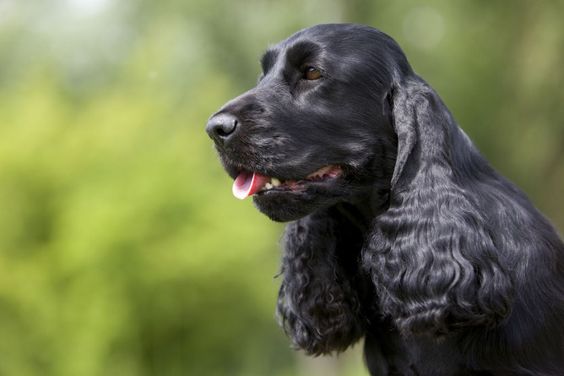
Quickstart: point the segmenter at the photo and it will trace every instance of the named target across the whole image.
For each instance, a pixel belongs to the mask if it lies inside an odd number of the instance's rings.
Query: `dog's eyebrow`
[[[306,60],[314,58],[319,54],[320,47],[315,43],[308,41],[300,41],[288,49],[287,54],[288,61],[293,65],[298,66],[305,62]]]
[[[265,52],[260,61],[263,72],[265,73],[273,66],[276,59],[278,55],[278,52],[274,50],[270,49]]]

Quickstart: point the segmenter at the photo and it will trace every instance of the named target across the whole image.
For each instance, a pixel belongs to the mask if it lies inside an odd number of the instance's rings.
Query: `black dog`
[[[278,311],[283,327],[296,346],[313,355],[342,351],[364,336],[366,361],[371,375],[564,375],[564,246],[554,229],[517,188],[494,171],[474,147],[433,89],[412,70],[400,48],[390,37],[375,29],[357,25],[337,24],[315,26],[297,33],[266,52],[262,59],[263,73],[256,87],[230,102],[210,119],[206,130],[214,140],[225,170],[234,178],[233,192],[239,199],[252,195],[257,208],[274,220],[287,222]]]

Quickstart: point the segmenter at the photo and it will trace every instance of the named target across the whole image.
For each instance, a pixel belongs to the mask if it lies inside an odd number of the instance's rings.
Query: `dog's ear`
[[[296,347],[305,350],[307,354],[318,355],[343,351],[362,337],[364,321],[361,317],[358,284],[353,281],[358,273],[347,270],[346,265],[356,265],[349,248],[339,249],[339,244],[353,244],[355,238],[361,238],[351,224],[330,211],[319,213],[315,213],[287,225],[284,238],[284,256],[282,262],[282,284],[278,295],[277,315],[282,326]]]
[[[428,142],[431,148],[435,143],[435,151],[439,151],[442,143],[446,142],[445,138],[448,134],[450,124],[454,123],[450,114],[434,90],[417,76],[410,76],[409,78],[397,83],[391,88],[388,98],[392,113],[392,124],[397,137],[398,145],[396,161],[390,185],[392,189],[397,188],[397,184],[404,174],[413,174],[431,155],[422,155],[422,143]]]
[[[390,186],[393,189],[396,185],[410,155],[417,141],[415,125],[416,119],[414,107],[412,105],[414,99],[409,97],[407,85],[402,86],[396,85],[390,89],[387,99],[390,106],[393,120],[392,124],[397,137],[398,146],[396,160]]]
[[[382,311],[395,319],[399,328],[408,332],[414,331],[444,333],[457,326],[474,325],[495,325],[508,316],[513,297],[512,284],[505,266],[500,259],[499,239],[481,203],[486,202],[471,189],[488,173],[488,167],[465,134],[459,128],[435,91],[420,78],[413,75],[396,85],[390,97],[394,130],[397,136],[397,156],[391,184],[389,209],[376,219],[370,242],[363,255],[365,267],[369,270],[379,294]]]

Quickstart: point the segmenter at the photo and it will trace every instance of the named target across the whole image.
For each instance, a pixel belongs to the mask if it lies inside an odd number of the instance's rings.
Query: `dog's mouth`
[[[327,165],[307,175],[305,178],[292,180],[284,180],[274,177],[265,176],[257,172],[240,171],[236,178],[232,187],[233,196],[241,200],[256,194],[267,194],[271,192],[299,192],[305,190],[309,184],[329,182],[338,178],[343,174],[342,167],[335,165]]]

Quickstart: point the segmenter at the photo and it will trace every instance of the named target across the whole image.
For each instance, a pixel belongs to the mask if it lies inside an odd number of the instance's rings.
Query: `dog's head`
[[[411,72],[408,62],[398,46],[392,39],[378,30],[364,26],[344,24],[317,25],[299,32],[269,49],[262,58],[262,74],[256,87],[229,102],[210,118],[206,130],[214,141],[224,167],[234,181],[233,192],[238,199],[252,196],[257,207],[272,219],[279,221],[293,220],[340,201],[349,201],[371,190],[375,182],[389,186],[396,157],[397,137],[392,124],[391,96],[395,82]]]

